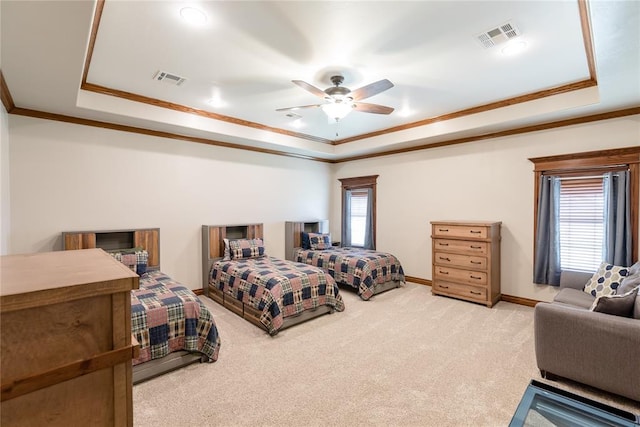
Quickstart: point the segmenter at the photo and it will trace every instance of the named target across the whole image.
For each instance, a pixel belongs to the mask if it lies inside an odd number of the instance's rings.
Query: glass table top
[[[556,388],[547,384],[532,380],[525,392],[509,426],[514,427],[522,426],[535,427],[601,427],[605,426],[612,427],[635,427],[640,426],[640,418],[636,415]]]

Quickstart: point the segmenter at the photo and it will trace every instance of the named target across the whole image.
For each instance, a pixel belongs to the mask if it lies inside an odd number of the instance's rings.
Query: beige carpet
[[[540,378],[535,362],[533,338],[533,308],[502,302],[491,308],[444,297],[431,296],[430,287],[409,283],[403,287],[386,292],[366,302],[347,290],[342,292],[346,307],[345,311],[323,316],[285,330],[273,337],[205,297],[203,301],[213,312],[222,341],[219,359],[216,363],[192,365],[135,386],[133,390],[135,426],[317,426],[507,426],[530,380]],[[567,382],[552,384],[639,413],[640,404]]]

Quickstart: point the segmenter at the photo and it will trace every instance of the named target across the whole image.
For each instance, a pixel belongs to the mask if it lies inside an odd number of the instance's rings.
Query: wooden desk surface
[[[79,250],[49,252],[4,256],[0,257],[0,312],[10,311],[98,295],[125,291],[138,288],[138,275],[101,249],[85,249]]]

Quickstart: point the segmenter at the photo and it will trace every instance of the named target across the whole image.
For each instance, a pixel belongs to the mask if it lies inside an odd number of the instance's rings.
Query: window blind
[[[590,177],[561,178],[559,204],[560,260],[562,270],[573,270],[591,272],[596,271],[603,259],[604,215],[604,201],[603,176]]]
[[[365,239],[365,235],[368,193],[366,189],[355,189],[350,191],[351,193],[351,211],[350,215],[351,229],[351,244],[354,246],[364,246]]]

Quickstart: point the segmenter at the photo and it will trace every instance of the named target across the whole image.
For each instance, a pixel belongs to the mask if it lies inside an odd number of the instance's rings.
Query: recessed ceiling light
[[[297,119],[295,120],[291,121],[289,125],[294,128],[298,129],[304,127],[305,125],[302,119]]]
[[[186,21],[192,25],[199,26],[204,25],[207,20],[207,15],[201,10],[194,7],[185,7],[180,10],[180,14]]]
[[[227,107],[228,104],[223,100],[219,97],[215,97],[210,99],[207,101],[207,104],[214,108],[219,109]]]
[[[415,111],[414,111],[408,107],[404,107],[396,112],[398,116],[403,117],[407,117],[411,116],[415,114]]]
[[[527,45],[526,41],[522,40],[518,40],[520,41],[510,41],[506,46],[501,49],[502,54],[505,55],[514,55],[520,53],[526,49]]]

